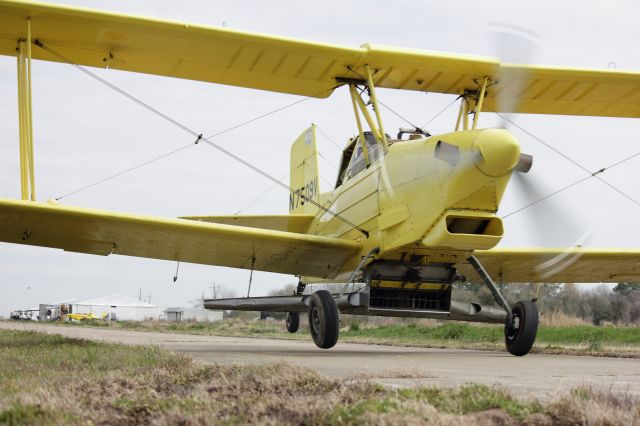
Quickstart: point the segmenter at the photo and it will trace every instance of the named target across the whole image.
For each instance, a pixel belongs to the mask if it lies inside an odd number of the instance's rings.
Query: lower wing
[[[476,251],[474,254],[496,282],[515,283],[604,283],[635,282],[640,281],[640,249],[610,248],[588,248],[574,247],[572,248],[503,248],[484,251]],[[468,263],[458,265],[458,270],[469,278],[475,281],[476,274]]]
[[[314,215],[233,215],[229,216],[188,216],[180,218],[204,222],[224,224],[288,232],[305,233],[308,229],[315,217]]]
[[[329,278],[335,275],[344,261],[359,251],[361,244],[351,241],[292,232],[286,232],[183,219],[174,219],[65,206],[54,204],[0,198],[0,241],[21,244],[57,248],[75,252],[103,255],[115,254],[241,268],[297,275],[310,275]]]

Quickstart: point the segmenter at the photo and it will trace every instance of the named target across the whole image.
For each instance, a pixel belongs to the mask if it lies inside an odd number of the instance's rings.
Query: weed
[[[639,424],[638,400],[628,395],[594,391],[588,388],[579,388],[545,407],[535,401],[519,401],[500,388],[472,385],[455,389],[425,388],[393,390],[361,380],[336,380],[327,378],[314,371],[284,364],[254,366],[234,365],[201,365],[184,356],[176,355],[158,348],[90,342],[46,334],[0,330],[0,365],[11,367],[0,369],[0,424],[196,424],[405,424],[409,423],[466,424],[509,424],[518,422],[536,424],[603,424],[614,425]],[[459,329],[444,328],[441,333],[449,336],[460,333]]]
[[[509,393],[502,389],[481,385],[474,384],[455,389],[428,388],[399,390],[399,393],[403,398],[421,400],[428,402],[440,411],[449,413],[464,414],[498,408],[503,410],[516,419],[522,420],[532,414],[542,412],[542,406],[536,402],[521,402],[514,399]]]
[[[69,421],[77,420],[76,417],[68,413],[53,410],[49,408],[45,408],[37,404],[26,404],[16,403],[0,412],[0,425],[27,425],[50,424],[63,424]]]

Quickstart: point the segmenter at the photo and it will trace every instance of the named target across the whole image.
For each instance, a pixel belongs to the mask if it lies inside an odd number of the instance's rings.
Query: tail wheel
[[[320,348],[327,349],[333,347],[337,342],[339,334],[339,313],[334,299],[330,292],[324,290],[320,290],[310,295],[309,312],[309,326],[311,335],[315,344]]]
[[[505,328],[505,337],[506,347],[509,353],[516,356],[523,356],[529,353],[535,341],[538,327],[538,311],[536,305],[531,301],[520,301],[513,307],[512,311],[513,319],[511,324],[507,324]]]
[[[286,321],[286,327],[288,332],[293,333],[297,332],[299,328],[300,320],[300,316],[299,312],[290,312],[287,314]]]

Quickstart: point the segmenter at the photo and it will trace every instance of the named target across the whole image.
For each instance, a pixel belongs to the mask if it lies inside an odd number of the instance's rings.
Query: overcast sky
[[[640,5],[637,1],[540,1],[536,2],[484,1],[305,2],[301,1],[77,1],[63,3],[210,25],[225,25],[238,29],[354,46],[368,43],[494,56],[498,52],[486,27],[496,23],[514,24],[537,34],[536,64],[640,70],[639,27]],[[90,183],[189,143],[193,138],[68,65],[33,62],[33,103],[37,199],[57,198]],[[161,306],[183,305],[210,289],[212,281],[245,294],[250,271],[182,263],[178,282],[172,283],[176,263],[116,256],[102,257],[0,243],[0,315],[8,315],[10,310],[73,298],[88,298],[117,293],[137,297],[139,291]],[[63,199],[64,204],[166,216],[233,214],[287,213],[288,193],[202,143],[155,163]],[[640,208],[599,181],[592,179],[505,220],[506,235],[502,246],[569,245],[590,229],[589,247],[637,247],[640,241]],[[310,100],[217,138],[216,142],[275,176],[288,181],[290,143],[313,121],[322,131],[319,141],[322,190],[334,181],[341,147],[355,130],[347,90],[341,89],[325,100]],[[296,96],[108,70],[96,70],[103,77],[199,133],[212,134],[300,99]],[[516,117],[517,124],[593,171],[603,168],[639,151],[640,120],[524,115]],[[0,56],[0,197],[19,198],[18,130],[15,58]],[[527,181],[543,196],[586,176],[584,172],[518,129],[513,129],[525,152],[533,154],[536,161]],[[449,96],[379,89],[380,99],[413,122],[425,123],[454,99]],[[637,200],[640,196],[640,156],[601,175],[606,180]],[[292,276],[256,272],[252,295],[262,295],[295,280]],[[432,133],[450,132],[455,124],[456,107],[450,108],[427,126]],[[504,215],[528,202],[513,184],[498,214]],[[391,133],[405,123],[383,110],[384,127]],[[488,113],[481,117],[480,127],[490,127],[498,122]],[[264,197],[247,208],[248,203],[269,188]]]

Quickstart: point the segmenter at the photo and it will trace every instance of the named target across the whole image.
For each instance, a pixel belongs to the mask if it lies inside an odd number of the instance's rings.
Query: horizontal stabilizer
[[[212,223],[216,223],[279,231],[301,233],[306,233],[315,215],[231,215],[229,216],[192,216],[180,217],[183,219]]]

